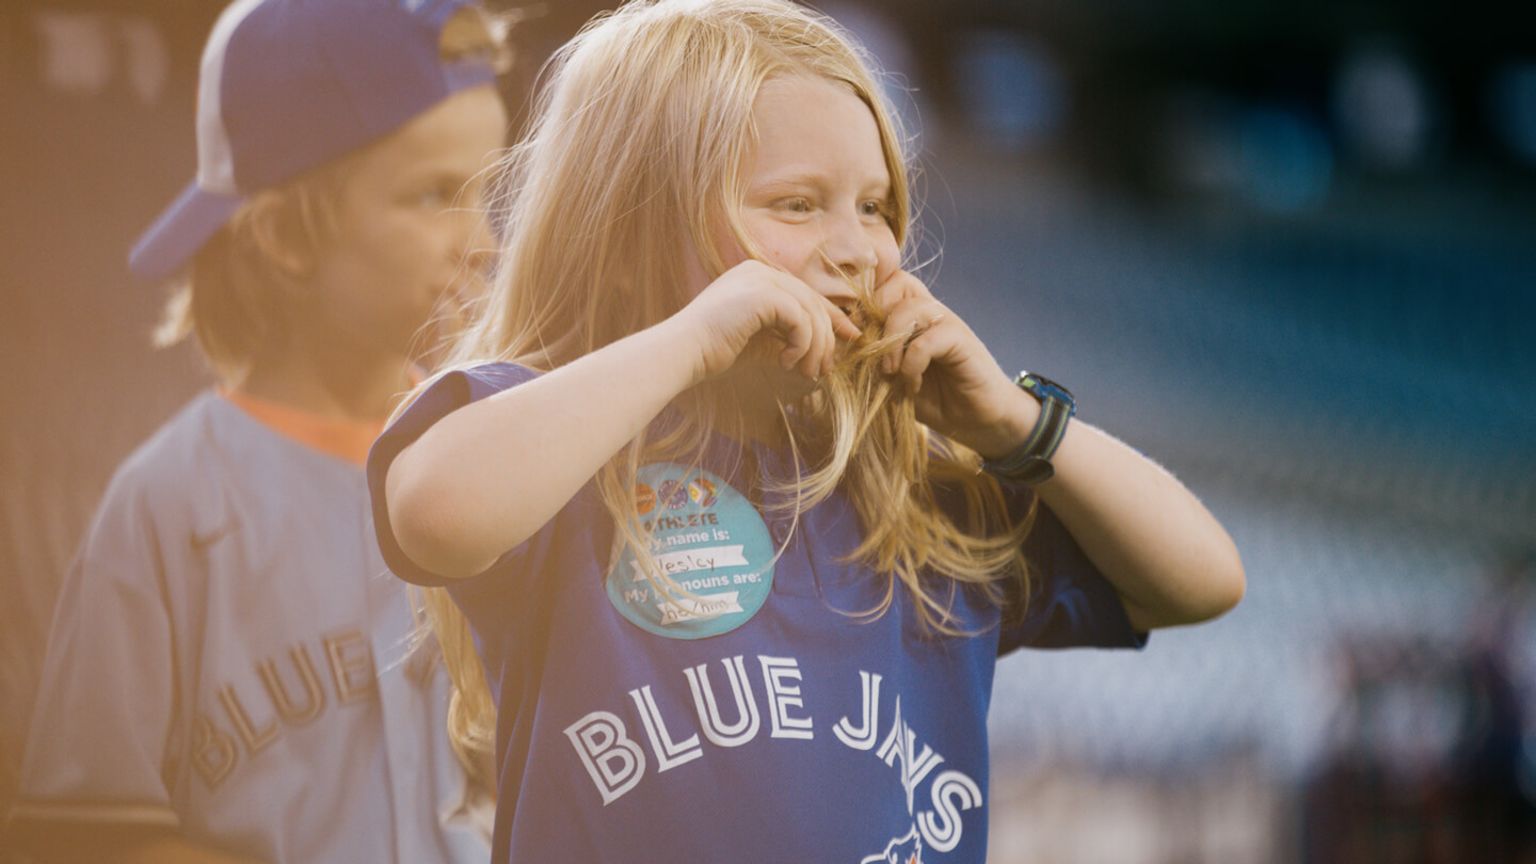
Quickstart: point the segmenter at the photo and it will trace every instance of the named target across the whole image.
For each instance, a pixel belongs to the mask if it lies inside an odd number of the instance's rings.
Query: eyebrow
[[[797,186],[807,186],[818,187],[824,185],[825,177],[814,172],[801,172],[771,177],[754,184],[753,189]],[[859,185],[860,189],[875,189],[881,191],[885,195],[889,195],[891,191],[891,184],[888,178],[876,178],[870,177]]]
[[[424,183],[441,184],[451,184],[457,186],[463,186],[474,180],[479,171],[467,175],[461,170],[435,166],[418,166],[416,170],[407,170],[400,172],[399,177],[409,184],[420,184]]]

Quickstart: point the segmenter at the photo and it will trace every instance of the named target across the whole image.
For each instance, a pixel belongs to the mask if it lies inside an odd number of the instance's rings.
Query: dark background
[[[864,37],[888,67],[920,149],[925,253],[943,253],[923,274],[1010,367],[1036,368],[1075,390],[1085,418],[1131,441],[1177,472],[1233,531],[1249,569],[1249,598],[1212,626],[1157,634],[1142,655],[1071,652],[1011,657],[998,672],[993,861],[1531,861],[1529,803],[1536,795],[1536,734],[1527,695],[1536,679],[1536,632],[1528,598],[1536,536],[1536,28],[1510,4],[1414,2],[910,1],[827,6]],[[123,264],[134,237],[193,174],[192,112],[198,54],[218,3],[9,0],[0,10],[0,714],[0,808],[9,797],[57,585],[114,465],[210,378],[190,350],[153,351],[147,344],[165,289],[132,283]],[[573,1],[526,8],[513,36],[519,59],[504,89],[517,110],[543,58],[600,5]]]

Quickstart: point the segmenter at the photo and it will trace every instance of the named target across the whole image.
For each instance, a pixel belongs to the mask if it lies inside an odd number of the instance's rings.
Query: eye
[[[804,197],[793,197],[779,200],[775,205],[776,209],[791,213],[802,214],[811,212],[812,206],[810,200]]]
[[[459,192],[459,186],[448,182],[439,182],[416,192],[413,197],[414,204],[425,209],[442,210],[454,205]]]
[[[870,199],[860,203],[860,212],[862,216],[885,218],[888,214],[888,208],[885,201],[878,199]]]

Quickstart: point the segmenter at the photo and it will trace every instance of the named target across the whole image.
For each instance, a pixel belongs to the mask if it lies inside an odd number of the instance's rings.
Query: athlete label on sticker
[[[636,488],[639,519],[652,536],[651,559],[645,563],[627,547],[606,584],[610,602],[626,619],[653,634],[680,639],[699,639],[730,632],[749,621],[765,603],[772,585],[775,548],[763,518],[746,497],[710,471],[668,463],[654,463],[639,469]]]

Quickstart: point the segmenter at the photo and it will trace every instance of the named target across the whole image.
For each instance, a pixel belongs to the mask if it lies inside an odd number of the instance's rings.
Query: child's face
[[[837,302],[852,297],[847,276],[877,286],[898,269],[900,249],[886,215],[891,183],[877,125],[869,108],[846,85],[815,77],[789,76],[765,82],[753,107],[758,140],[745,165],[742,223],[769,263],[779,266]],[[733,241],[723,244],[727,267],[746,258]]]
[[[439,305],[457,306],[480,287],[479,276],[494,245],[481,212],[486,179],[482,170],[504,145],[507,118],[500,99],[489,85],[456,93],[359,155],[343,187],[337,239],[324,250],[318,263],[311,319],[298,325],[315,329],[339,350],[388,361],[421,346],[420,331]]]

